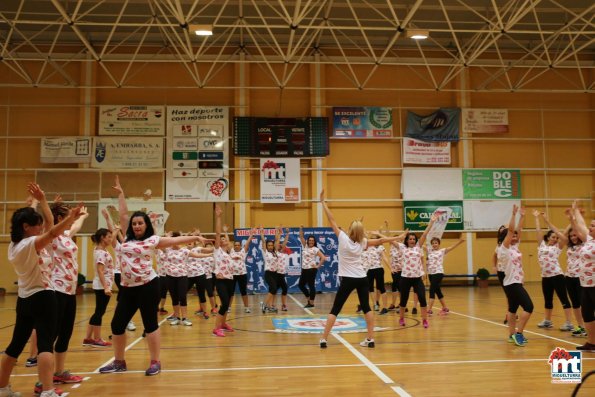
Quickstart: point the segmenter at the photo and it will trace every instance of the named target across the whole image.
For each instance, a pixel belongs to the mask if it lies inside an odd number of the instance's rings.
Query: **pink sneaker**
[[[94,344],[95,340],[90,338],[89,339],[85,338],[84,339],[82,345],[85,346],[92,346]]]
[[[214,308],[212,308],[211,311],[212,314],[216,314],[218,313],[218,309]]]
[[[219,337],[224,337],[226,336],[222,329],[213,329],[212,334]]]
[[[94,347],[107,347],[112,346],[112,343],[110,342],[104,341],[102,338],[95,340],[92,345]]]
[[[222,329],[223,331],[234,332],[234,330],[229,324],[225,323],[224,323],[222,327]]]
[[[399,325],[401,326],[405,326],[406,324],[405,325],[405,320],[404,318],[400,318],[399,321]]]
[[[77,376],[70,373],[70,371],[66,370],[62,372],[63,373],[53,375],[53,380],[54,384],[68,384],[79,383],[83,380],[81,376]]]
[[[427,313],[429,315],[433,315],[433,311],[432,310],[428,310]]]
[[[427,320],[425,318],[422,322],[424,328],[428,328],[429,326],[429,324]]]

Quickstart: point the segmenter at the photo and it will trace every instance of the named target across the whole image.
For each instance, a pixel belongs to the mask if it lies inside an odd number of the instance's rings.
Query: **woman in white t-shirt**
[[[75,207],[58,223],[54,224],[52,214],[43,192],[37,184],[31,182],[28,186],[29,194],[38,201],[41,214],[31,207],[20,208],[13,213],[11,220],[11,242],[8,248],[8,259],[17,274],[18,294],[16,309],[16,320],[11,341],[1,359],[0,370],[0,396],[17,397],[20,393],[12,392],[9,383],[11,373],[33,330],[37,331],[38,361],[38,375],[41,382],[41,397],[56,397],[53,382],[54,356],[53,351],[54,339],[57,328],[57,304],[51,281],[51,273],[52,259],[48,251],[52,241],[70,227],[81,214],[82,205]]]
[[[207,248],[198,242],[189,245],[189,249],[196,255],[190,255],[187,262],[188,270],[188,291],[194,286],[198,295],[199,305],[199,309],[194,313],[205,319],[209,319],[208,310],[207,312],[205,295],[206,287],[206,279],[204,261],[207,257],[212,259],[213,248]],[[200,235],[200,231],[196,230],[192,233],[195,235]]]
[[[430,285],[428,310],[428,314],[433,315],[432,310],[436,295],[437,296],[442,306],[441,312],[438,314],[447,314],[449,311],[445,303],[443,294],[441,290],[441,283],[444,276],[444,256],[464,242],[464,240],[460,239],[453,245],[447,248],[440,248],[441,240],[437,237],[433,237],[430,242],[431,246],[424,245],[424,249],[426,250],[427,259],[426,263]]]
[[[301,273],[298,285],[299,288],[306,297],[307,301],[305,308],[313,308],[316,295],[316,290],[315,286],[316,282],[316,277],[318,269],[323,266],[326,258],[323,252],[318,248],[316,240],[314,236],[308,236],[307,240],[304,237],[303,226],[300,226],[299,236],[302,246],[301,269]]]
[[[89,321],[86,336],[83,341],[83,346],[104,347],[111,346],[111,342],[104,341],[101,337],[101,331],[102,319],[112,294],[112,289],[114,269],[113,258],[106,248],[112,245],[113,235],[111,231],[105,228],[100,228],[91,236],[91,240],[96,244],[93,255],[94,257],[95,276],[93,280],[93,288],[95,295],[95,311]]]
[[[359,302],[365,317],[367,328],[367,337],[361,342],[359,346],[371,348],[375,347],[374,334],[374,316],[369,304],[368,288],[368,279],[361,258],[363,250],[368,246],[376,246],[398,239],[394,237],[369,240],[365,238],[365,232],[362,222],[358,220],[352,221],[347,233],[340,229],[326,203],[324,190],[321,191],[320,200],[330,225],[338,238],[338,274],[341,280],[332,308],[327,318],[324,331],[319,343],[321,348],[327,348],[327,339],[340,311],[353,290],[357,290]]]
[[[533,303],[529,295],[523,286],[524,278],[524,274],[522,264],[522,254],[518,247],[524,219],[525,211],[513,205],[512,213],[508,228],[503,229],[499,232],[498,239],[500,245],[498,249],[498,258],[502,263],[505,273],[503,284],[508,302],[508,313],[509,341],[519,346],[523,346],[528,342],[523,333],[524,329],[534,309]],[[516,313],[520,305],[524,311],[517,317]],[[517,212],[521,214],[517,225],[515,220]]]
[[[288,311],[287,304],[288,285],[286,279],[286,275],[288,271],[289,261],[289,255],[287,252],[287,246],[289,239],[289,229],[285,229],[285,236],[282,243],[278,241],[276,245],[277,255],[275,269],[276,269],[275,273],[277,289],[281,289],[281,300],[282,302],[281,311]],[[273,299],[273,308],[276,308],[275,303],[275,299]],[[279,228],[281,234],[283,229]]]
[[[273,240],[266,240],[264,234],[264,230],[261,226],[260,230],[261,238],[261,245],[265,271],[264,276],[265,281],[268,287],[268,292],[265,300],[262,304],[261,310],[263,314],[268,312],[273,313],[278,311],[274,306],[274,299],[278,289],[277,267],[279,263],[279,259],[278,250],[275,248],[279,245],[280,237],[280,230],[276,229],[274,242]]]
[[[559,257],[565,244],[567,243],[566,236],[550,223],[545,213],[536,210],[532,213],[535,216],[538,251],[538,262],[541,270],[542,284],[542,290],[545,303],[544,316],[544,320],[537,324],[539,328],[552,328],[553,296],[555,292],[563,308],[566,320],[565,324],[561,326],[560,330],[565,331],[573,331],[574,328],[571,321],[571,307],[566,288],[565,277],[559,263]],[[550,229],[544,234],[541,229],[539,217],[542,216]]]
[[[364,266],[367,270],[370,297],[371,301],[375,303],[374,310],[379,310],[379,315],[383,315],[388,314],[386,289],[384,281],[384,276],[385,272],[383,262],[388,262],[388,260],[384,246],[381,245],[377,246],[368,246],[362,255],[364,259]],[[380,300],[382,303],[382,308],[379,304]],[[381,236],[374,236],[375,238],[379,238]]]
[[[582,288],[580,282],[580,275],[581,259],[580,252],[584,243],[578,238],[576,231],[569,227],[566,232],[567,240],[567,269],[565,275],[566,288],[571,302],[573,313],[577,323],[577,328],[572,332],[572,336],[577,337],[587,336],[587,334],[581,312],[581,302]],[[571,213],[568,210],[568,215]]]
[[[576,201],[574,201],[569,215],[572,229],[576,231],[578,238],[584,242],[580,252],[580,283],[582,288],[581,303],[581,311],[587,334],[587,342],[583,345],[576,347],[577,350],[595,352],[595,220],[592,220],[587,228],[587,226]]]
[[[114,188],[118,193],[120,225],[127,225],[126,238],[124,242],[118,246],[117,255],[121,257],[122,286],[117,304],[111,324],[112,331],[115,360],[100,369],[99,373],[123,372],[127,370],[125,359],[126,336],[125,331],[127,325],[138,309],[140,310],[151,360],[149,367],[144,373],[148,376],[157,375],[161,370],[161,364],[159,360],[160,348],[160,334],[157,318],[158,306],[160,298],[158,277],[153,268],[154,250],[205,239],[199,236],[162,237],[155,235],[152,223],[146,212],[138,211],[129,216],[124,192],[120,184],[118,176],[116,176]]]
[[[234,285],[233,290],[235,294],[235,286],[238,285],[245,313],[252,313],[248,303],[247,288],[248,281],[247,274],[246,259],[249,247],[256,230],[254,229],[250,229],[249,235],[243,246],[242,245],[241,241],[234,241],[233,248],[230,252],[230,256],[232,261]],[[229,240],[227,233],[227,227],[224,225],[225,238]],[[230,307],[233,301],[233,293],[230,300]]]

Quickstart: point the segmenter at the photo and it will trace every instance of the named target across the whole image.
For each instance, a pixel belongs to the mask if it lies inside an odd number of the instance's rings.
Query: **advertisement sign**
[[[343,138],[388,138],[392,137],[393,129],[392,108],[388,107],[333,107],[333,136]]]
[[[463,172],[463,177],[464,199],[521,199],[521,176],[519,170],[500,170],[478,169],[465,169]]]
[[[508,109],[469,109],[463,109],[462,114],[463,121],[462,119],[463,132],[468,133],[505,133],[509,132],[508,113]]]
[[[442,142],[446,141],[457,142],[459,139],[459,130],[460,108],[441,108],[436,111],[426,116],[416,114],[408,110],[407,115],[406,136],[426,141],[438,141]]]
[[[300,186],[300,160],[295,158],[261,158],[260,162],[260,201],[263,203],[297,203],[301,201]]]
[[[123,135],[164,136],[165,130],[165,109],[163,106],[131,105],[100,105],[99,110],[98,135]]]
[[[466,230],[496,230],[502,225],[506,225],[510,218],[513,205],[521,206],[521,200],[468,200],[464,201],[464,218]]]
[[[137,137],[130,138],[118,137],[95,137],[93,140],[93,156],[91,166],[94,168],[113,169],[130,168],[163,168],[163,138],[157,137],[153,138],[145,137],[141,139]]]
[[[40,155],[40,162],[45,163],[89,163],[90,158],[92,138],[78,137],[61,137],[59,138],[41,138]]]
[[[403,162],[407,164],[431,164],[438,165],[442,164],[447,165],[451,163],[451,146],[450,142],[427,142],[411,138],[403,137]]]
[[[179,106],[167,107],[167,133],[166,178],[166,201],[227,201],[229,197],[229,172],[228,141],[229,111],[227,107]]]
[[[316,290],[328,292],[337,290],[339,284],[338,269],[338,242],[337,237],[331,228],[303,228],[305,239],[313,235],[318,246],[326,258],[324,265],[318,269],[316,277]],[[264,279],[264,263],[260,236],[254,236],[248,250],[246,260],[248,283],[248,290],[257,293],[265,293],[269,290]],[[299,238],[299,228],[289,228],[289,241],[287,245],[288,261],[288,272],[286,279],[290,292],[300,292],[298,287],[299,277],[301,273],[301,257],[302,247]],[[234,241],[241,241],[242,247],[249,235],[249,229],[235,229],[234,234]],[[265,239],[274,241],[276,228],[264,228]]]
[[[423,231],[427,226],[433,213],[441,207],[445,207],[449,208],[451,212],[444,230],[464,230],[463,213],[463,201],[404,201],[403,207],[404,211],[404,228],[413,231]]]

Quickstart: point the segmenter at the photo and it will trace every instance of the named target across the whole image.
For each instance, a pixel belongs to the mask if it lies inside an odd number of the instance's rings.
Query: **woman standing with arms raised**
[[[316,291],[315,284],[318,268],[322,267],[326,259],[324,253],[318,248],[315,237],[311,235],[306,240],[304,237],[303,226],[300,225],[299,236],[302,246],[302,259],[301,266],[302,268],[298,286],[307,299],[307,303],[304,307],[309,308],[313,308],[316,295]],[[316,259],[318,256],[318,263]]]
[[[362,222],[356,219],[350,225],[347,233],[340,229],[325,201],[324,189],[320,195],[320,200],[330,225],[338,238],[338,256],[339,260],[338,269],[338,274],[341,280],[331,311],[328,315],[324,331],[319,343],[321,348],[327,348],[327,339],[339,313],[353,290],[357,290],[359,302],[365,317],[367,326],[367,337],[361,342],[359,346],[371,348],[375,347],[374,334],[374,316],[369,304],[367,275],[362,262],[361,256],[364,249],[368,246],[377,246],[397,239],[397,237],[367,240]]]
[[[160,333],[157,319],[160,296],[158,277],[153,268],[153,258],[156,249],[166,248],[178,244],[183,244],[204,239],[198,236],[162,237],[155,235],[150,219],[146,213],[138,210],[129,216],[124,192],[120,184],[118,176],[116,176],[114,188],[118,193],[120,225],[128,225],[125,236],[125,241],[118,246],[118,254],[121,259],[121,289],[118,301],[111,324],[112,331],[115,360],[99,370],[100,373],[123,372],[127,370],[125,359],[126,336],[125,331],[127,325],[138,309],[140,310],[151,359],[150,366],[144,373],[148,376],[157,375],[161,370],[161,364],[159,360],[160,348]]]

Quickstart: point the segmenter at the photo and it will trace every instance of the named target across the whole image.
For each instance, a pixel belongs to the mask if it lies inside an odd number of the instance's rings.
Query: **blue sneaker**
[[[522,334],[517,332],[513,335],[512,336],[513,340],[516,345],[521,347],[525,345],[525,343],[524,338]]]
[[[101,373],[106,373],[123,372],[127,371],[126,363],[125,360],[114,360],[109,364],[105,366],[100,368],[99,371]]]
[[[151,362],[150,367],[146,370],[145,375],[148,376],[153,376],[159,374],[161,371],[161,366],[159,361],[151,360]]]
[[[523,339],[523,343],[526,344],[528,343],[528,339],[523,335],[525,334],[521,334],[521,335]]]

